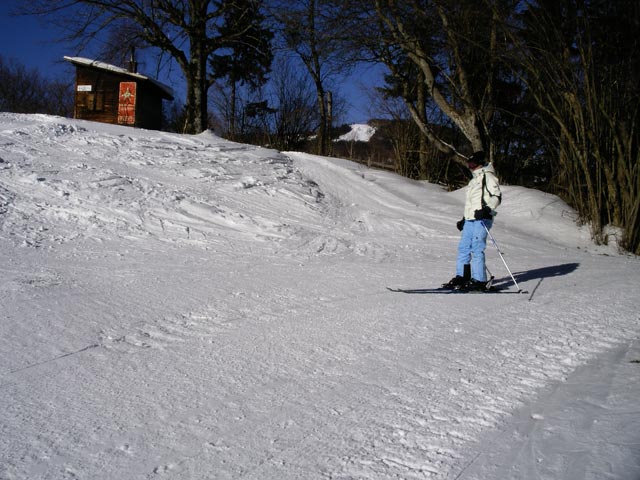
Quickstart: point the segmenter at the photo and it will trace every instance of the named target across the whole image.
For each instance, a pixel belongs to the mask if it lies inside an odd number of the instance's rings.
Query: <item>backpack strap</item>
[[[487,205],[484,199],[484,193],[486,190],[490,197],[497,197],[498,199],[499,204],[501,204],[502,196],[501,194],[495,195],[490,192],[487,187],[486,182],[486,174],[483,170],[482,186],[482,190],[481,203],[482,207],[488,206]]]

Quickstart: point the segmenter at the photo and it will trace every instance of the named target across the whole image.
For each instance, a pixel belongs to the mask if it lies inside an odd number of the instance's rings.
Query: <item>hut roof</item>
[[[140,80],[149,82],[153,84],[161,90],[167,100],[173,100],[174,96],[173,90],[168,86],[150,77],[137,73],[131,72],[127,69],[91,59],[80,57],[72,57],[64,56],[64,59],[76,65],[80,65],[107,71],[132,77]]]

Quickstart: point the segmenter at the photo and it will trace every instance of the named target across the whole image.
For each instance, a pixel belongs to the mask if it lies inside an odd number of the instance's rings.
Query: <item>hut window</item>
[[[90,111],[104,111],[104,105],[105,91],[98,91],[96,92],[83,92],[78,95],[77,101],[77,105],[81,107]]]

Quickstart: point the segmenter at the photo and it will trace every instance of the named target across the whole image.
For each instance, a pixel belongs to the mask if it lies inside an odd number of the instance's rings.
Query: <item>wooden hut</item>
[[[97,61],[80,57],[68,57],[63,58],[72,63],[76,68],[75,101],[74,118],[82,119],[107,123],[125,125],[149,129],[160,129],[162,120],[162,100],[172,101],[174,97],[171,88],[151,78],[140,74],[135,71],[135,62],[131,62],[133,68],[127,69]]]

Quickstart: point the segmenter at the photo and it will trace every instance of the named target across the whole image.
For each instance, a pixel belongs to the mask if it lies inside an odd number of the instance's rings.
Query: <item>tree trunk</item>
[[[424,180],[428,179],[427,162],[428,162],[427,151],[428,140],[425,134],[420,133],[419,138],[419,168],[418,175],[419,179]],[[417,88],[417,104],[419,116],[426,124],[427,120],[426,103],[426,91],[424,82],[420,82]]]
[[[317,153],[320,155],[326,155],[326,136],[327,118],[324,87],[320,81],[315,81],[319,119],[319,123],[317,143]]]
[[[237,132],[236,127],[236,103],[237,87],[237,83],[235,79],[231,77],[231,87],[230,110],[230,127],[229,129],[230,139],[235,141]]]
[[[197,33],[190,38],[191,57],[185,73],[187,82],[187,87],[186,110],[187,116],[185,133],[197,134],[202,132],[208,128],[207,95],[208,88],[207,75],[207,55],[204,43],[204,33],[198,36]]]
[[[425,50],[413,30],[415,19],[401,16],[384,1],[376,0],[374,8],[383,28],[387,30],[389,36],[386,40],[389,45],[400,48],[411,62],[415,64],[422,72],[427,94],[431,97],[439,109],[458,127],[469,142],[473,151],[487,150],[484,140],[480,106],[475,104],[470,91],[467,75],[462,62],[458,37],[450,24],[445,10],[436,4],[435,9],[441,20],[442,33],[445,37],[452,58],[450,67],[455,70],[455,75],[451,74],[448,81],[452,91],[456,92],[458,99],[457,105],[442,89],[436,80],[433,55]],[[454,147],[436,136],[415,104],[405,99],[412,118],[420,130],[437,149],[445,153],[455,153],[461,156]],[[395,76],[402,81],[402,72]],[[387,64],[393,72],[394,66]]]
[[[327,123],[326,132],[326,155],[333,155],[332,127],[333,123],[333,100],[332,93],[330,90],[327,94]]]

